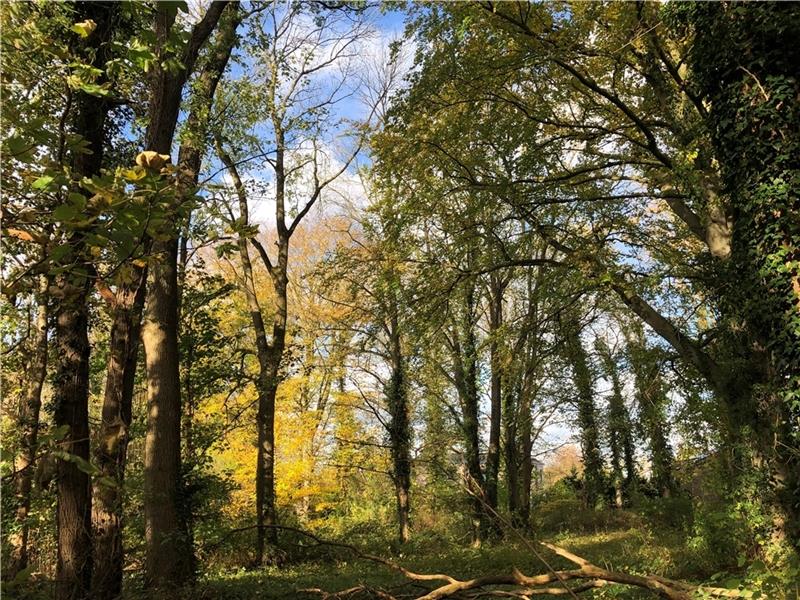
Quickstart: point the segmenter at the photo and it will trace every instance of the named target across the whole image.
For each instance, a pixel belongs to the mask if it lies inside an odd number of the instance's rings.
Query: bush
[[[544,532],[555,533],[567,531],[572,532],[591,532],[608,529],[626,529],[641,524],[641,520],[633,512],[626,510],[598,510],[585,508],[579,499],[560,498],[553,500],[545,501],[538,505],[533,515],[536,528]]]
[[[687,496],[681,495],[668,498],[653,498],[641,496],[634,498],[631,509],[644,517],[654,528],[669,528],[683,531],[688,530],[692,527],[694,515],[692,500]]]

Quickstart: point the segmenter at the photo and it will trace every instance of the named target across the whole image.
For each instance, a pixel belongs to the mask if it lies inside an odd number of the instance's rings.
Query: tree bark
[[[146,567],[148,584],[157,587],[178,586],[192,579],[192,561],[183,511],[180,432],[181,420],[179,357],[177,341],[177,288],[176,281],[177,239],[154,243],[153,250],[154,263],[148,294],[146,311],[142,334],[146,360],[148,411],[145,447],[145,530],[147,546],[147,560]]]
[[[148,410],[147,432],[145,446],[145,530],[147,547],[146,584],[153,587],[181,586],[193,579],[193,555],[187,528],[181,466],[181,394],[179,372],[177,267],[178,239],[176,233],[168,239],[154,242],[152,250],[151,283],[147,292],[147,302],[142,337],[146,357]],[[145,141],[146,149],[170,155],[178,117],[183,86],[193,70],[199,51],[214,29],[227,2],[212,2],[202,20],[194,26],[181,59],[183,68],[176,71],[156,67],[151,80],[151,101]],[[188,147],[179,158],[179,194],[191,192],[199,169],[199,148]],[[175,13],[166,4],[158,4],[155,17],[155,32],[162,59],[166,58],[166,44],[175,20]],[[215,81],[210,94],[211,98],[216,85]]]
[[[83,233],[76,231],[69,236],[74,257],[56,279],[55,326],[57,354],[54,381],[54,425],[68,427],[68,432],[62,441],[61,450],[71,456],[57,461],[57,509],[58,553],[55,596],[57,600],[76,600],[89,594],[92,571],[91,514],[91,491],[90,478],[86,468],[90,455],[88,409],[89,385],[88,297],[91,290],[90,267],[85,257],[87,250]],[[76,153],[72,160],[73,175],[77,180],[98,174],[102,163],[108,103],[83,92],[76,92],[75,133],[85,141],[89,153]],[[114,17],[119,6],[108,2],[82,2],[77,5],[77,15],[96,22],[96,28],[86,40],[85,53],[90,56],[94,67],[104,71],[108,54],[108,42],[112,34]]]
[[[500,355],[500,344],[498,339],[503,320],[503,295],[505,288],[505,283],[496,271],[490,274],[489,313],[490,359],[491,371],[490,416],[489,444],[487,451],[485,471],[485,480],[486,502],[492,509],[497,510],[499,464],[500,460],[500,439],[502,415],[502,363]]]
[[[54,422],[57,427],[66,425],[69,429],[61,444],[61,451],[71,456],[69,460],[62,458],[57,462],[57,496],[58,560],[56,570],[56,599],[61,600],[75,600],[86,597],[89,593],[92,569],[91,534],[91,498],[89,474],[76,461],[89,461],[88,391],[89,387],[89,356],[87,296],[90,288],[87,276],[76,275],[83,285],[75,285],[68,274],[59,278],[57,285],[56,338],[57,357],[54,394],[55,413]]]
[[[503,407],[504,442],[503,446],[505,467],[507,495],[507,506],[513,525],[522,525],[519,521],[520,491],[519,486],[520,464],[520,454],[518,444],[518,395],[519,384],[507,385],[505,401]]]
[[[391,417],[389,434],[393,468],[392,475],[395,487],[400,543],[406,543],[410,538],[410,508],[411,462],[410,451],[411,435],[406,385],[405,366],[402,352],[397,305],[393,297],[390,303],[390,313],[389,323],[391,368],[392,372],[387,391],[387,402]]]
[[[584,501],[589,508],[594,508],[602,493],[603,469],[602,459],[599,448],[598,430],[592,378],[588,363],[588,359],[580,337],[580,331],[576,319],[569,317],[569,321],[563,323],[564,340],[568,357],[573,369],[579,423],[581,434],[581,441],[584,469]]]
[[[278,233],[278,259],[273,263],[261,244],[255,239],[250,240],[257,249],[270,276],[275,293],[275,310],[272,327],[272,339],[269,343],[266,336],[266,329],[254,289],[252,267],[246,245],[246,238],[240,235],[239,242],[240,256],[245,273],[244,290],[255,331],[259,364],[257,425],[256,492],[257,533],[255,551],[255,564],[260,565],[264,562],[266,544],[277,545],[277,518],[275,499],[275,478],[274,474],[275,446],[274,439],[275,401],[279,379],[279,372],[283,356],[288,318],[288,256],[291,233],[285,223],[284,204],[285,184],[284,155],[285,151],[281,124],[276,122],[277,148],[275,165],[276,183],[276,217]],[[247,226],[248,212],[246,193],[234,163],[218,141],[218,148],[221,159],[233,178],[239,201],[241,226]]]
[[[520,435],[520,450],[521,458],[520,462],[519,497],[519,520],[522,524],[526,524],[530,523],[532,480],[533,463],[532,460],[532,447],[533,443],[532,428],[531,401],[527,399],[521,404],[524,408],[521,412]]]
[[[259,399],[258,416],[258,454],[257,458],[261,476],[257,481],[257,499],[261,499],[260,517],[266,527],[261,529],[257,549],[257,559],[263,561],[265,541],[272,545],[277,544],[277,530],[270,526],[277,525],[277,516],[275,494],[275,431],[275,402],[279,378],[279,371],[283,356],[288,315],[288,279],[287,275],[288,259],[288,236],[285,242],[280,244],[277,268],[272,277],[276,295],[272,332],[272,338],[267,356],[267,362],[263,365],[261,382],[263,386]],[[261,487],[259,495],[259,482]]]
[[[453,331],[454,337],[452,348],[455,386],[460,400],[462,412],[462,430],[465,448],[465,484],[471,498],[472,512],[472,545],[477,548],[481,545],[486,524],[484,503],[485,499],[484,478],[480,460],[479,402],[477,382],[478,361],[475,334],[475,285],[473,281],[468,281],[463,292],[463,300],[462,313]]]
[[[259,415],[262,415],[262,407],[266,407],[268,401],[266,395],[269,382],[268,377],[269,372],[270,350],[260,304],[256,295],[252,264],[248,248],[248,238],[240,232],[237,241],[242,269],[241,290],[245,296],[254,331],[259,369],[258,388],[258,399]],[[264,446],[266,435],[262,419],[259,417],[257,428],[256,498],[257,514],[257,538],[255,563],[259,565],[263,564],[265,543],[264,488]],[[239,217],[235,227],[242,228],[249,226],[249,210],[246,192],[234,161],[223,147],[221,141],[216,139],[217,152],[233,181],[238,200]]]
[[[37,308],[33,340],[31,347],[31,360],[25,394],[21,403],[18,424],[20,435],[20,449],[14,463],[14,469],[16,473],[15,492],[17,505],[15,517],[19,530],[8,537],[11,550],[4,578],[11,579],[28,566],[28,542],[29,530],[28,515],[30,508],[35,455],[37,444],[43,385],[47,370],[48,348],[48,281],[46,276],[40,276],[39,290],[36,295]]]
[[[92,592],[94,600],[110,600],[118,597],[122,590],[123,556],[122,532],[123,528],[122,494],[132,413],[132,401],[137,363],[142,313],[145,299],[146,269],[140,269],[138,282],[121,285],[115,296],[109,355],[98,445],[95,452],[95,461],[100,473],[94,483],[92,515],[94,539],[94,570],[92,584]]]

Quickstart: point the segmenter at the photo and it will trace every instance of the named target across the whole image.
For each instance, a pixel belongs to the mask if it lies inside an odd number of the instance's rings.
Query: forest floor
[[[423,595],[423,587],[416,588],[400,574],[384,566],[343,556],[338,560],[319,560],[263,570],[222,573],[206,577],[196,591],[195,598],[218,598],[247,600],[258,598],[323,598],[324,594],[312,591],[336,592],[360,586],[383,589],[399,596],[408,594]],[[674,530],[651,531],[648,527],[609,527],[589,533],[565,533],[541,537],[546,541],[562,546],[604,568],[626,572],[655,574],[678,579],[698,581],[708,579],[713,573],[698,566],[683,534]],[[505,541],[474,548],[425,541],[412,544],[400,554],[387,548],[382,555],[417,573],[444,573],[459,579],[491,574],[507,574],[515,567],[527,575],[545,573],[549,569],[524,544]],[[610,586],[594,592],[593,598],[645,599],[654,597],[649,592],[618,586]],[[571,564],[543,549],[541,554],[553,568],[574,568]],[[369,552],[379,553],[379,549],[370,547]]]

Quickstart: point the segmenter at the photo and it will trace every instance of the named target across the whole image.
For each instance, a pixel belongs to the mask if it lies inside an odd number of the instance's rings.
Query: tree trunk
[[[387,402],[391,418],[389,426],[389,434],[393,468],[392,475],[396,493],[399,535],[400,544],[405,543],[410,539],[410,523],[409,519],[410,507],[411,465],[410,450],[411,436],[405,374],[405,365],[403,359],[396,302],[392,300],[390,306],[391,315],[389,320],[391,367],[392,372],[387,391]]]
[[[100,473],[93,488],[94,571],[92,585],[92,595],[95,600],[110,600],[119,596],[122,588],[123,560],[122,532],[123,528],[122,495],[132,412],[132,401],[137,363],[142,312],[145,298],[146,269],[140,269],[138,283],[131,285],[121,285],[116,295],[116,304],[113,308],[109,358],[103,404],[99,440],[95,453],[95,461]]]
[[[10,554],[4,578],[11,579],[28,566],[28,542],[29,530],[28,515],[30,508],[35,455],[37,443],[43,384],[46,376],[48,352],[48,279],[44,276],[40,276],[40,286],[36,296],[37,309],[33,340],[31,347],[32,351],[25,394],[20,407],[18,422],[20,437],[20,449],[13,466],[16,474],[15,491],[17,505],[15,517],[20,530],[9,536]]]
[[[532,443],[533,445],[531,406],[529,398],[520,404],[525,407],[521,413],[520,436],[520,452],[521,456],[520,467],[521,472],[519,486],[520,484],[519,501],[519,519],[522,524],[529,524],[530,520],[532,477],[533,464],[532,461]]]
[[[267,391],[269,383],[268,377],[269,371],[270,351],[263,317],[255,289],[253,270],[248,248],[248,238],[240,233],[237,238],[242,272],[241,287],[246,299],[254,331],[259,368],[258,389],[257,455],[256,466],[256,482],[257,534],[255,565],[263,565],[266,536],[264,508],[265,494],[265,474],[264,470],[265,460],[264,454],[266,439],[266,431],[262,417],[268,406]],[[249,226],[249,210],[246,191],[240,177],[234,161],[223,147],[221,141],[217,138],[216,143],[218,155],[232,178],[237,195],[239,207],[239,217],[235,227],[242,229]]]
[[[753,378],[736,371],[731,377],[729,398],[731,418],[745,416],[747,420],[736,425],[749,427],[750,444],[769,470],[770,500],[783,514],[781,528],[796,549],[800,549],[800,381],[800,275],[797,264],[800,253],[798,152],[800,145],[800,114],[796,100],[800,92],[797,74],[798,53],[796,41],[799,33],[796,5],[778,2],[767,12],[760,6],[718,4],[704,7],[688,19],[696,32],[694,50],[690,58],[695,82],[710,102],[709,125],[722,173],[731,213],[736,215],[730,257],[716,291],[721,296],[723,313],[731,325],[727,341],[741,346],[740,355],[752,364]],[[730,48],[729,52],[717,52],[720,47]]]
[[[479,547],[482,542],[486,522],[484,505],[485,497],[484,479],[480,459],[479,402],[477,380],[477,346],[475,336],[475,295],[474,282],[469,281],[464,292],[464,302],[460,321],[454,329],[455,340],[452,348],[455,386],[460,400],[462,412],[462,432],[464,437],[465,455],[465,485],[470,495],[470,501],[472,508],[472,547]]]
[[[145,530],[147,547],[146,584],[155,587],[181,586],[193,579],[193,556],[188,529],[181,468],[181,399],[178,338],[178,309],[177,266],[178,240],[176,232],[170,239],[155,241],[152,250],[151,284],[147,292],[147,304],[142,335],[147,367],[148,417],[145,451]],[[200,22],[194,26],[181,61],[184,68],[174,71],[158,67],[154,70],[151,82],[150,119],[145,137],[147,149],[163,154],[170,154],[179,111],[182,89],[192,71],[200,49],[216,26],[226,2],[213,2]],[[197,180],[201,149],[204,145],[204,135],[192,127],[192,134],[199,137],[181,149],[179,157],[179,196],[192,193]],[[164,4],[158,4],[155,19],[155,31],[161,53],[166,55],[167,43],[176,15]],[[216,86],[213,76],[206,80],[200,79],[200,87],[210,86],[207,109]]]
[[[146,568],[148,584],[158,587],[179,586],[192,579],[192,562],[183,508],[180,434],[181,420],[179,357],[177,338],[177,290],[176,281],[177,239],[154,242],[153,249],[154,258],[142,336],[146,359],[148,411],[145,456],[144,490],[145,496],[145,531],[148,550]]]
[[[588,508],[594,508],[600,498],[603,487],[603,465],[599,447],[598,430],[591,373],[589,368],[587,355],[582,343],[576,317],[568,317],[569,321],[562,323],[564,333],[567,356],[572,366],[576,391],[576,400],[578,411],[578,419],[581,435],[581,441],[584,469],[584,500]]]
[[[57,600],[75,600],[87,597],[90,587],[92,568],[90,477],[86,469],[76,461],[89,461],[88,393],[89,389],[89,356],[87,296],[89,291],[89,279],[85,276],[76,275],[82,285],[74,285],[69,274],[59,277],[57,285],[58,295],[56,327],[57,358],[54,395],[55,412],[54,423],[57,427],[68,426],[68,434],[62,439],[61,450],[75,458],[57,460],[57,483],[58,505],[57,511],[58,549],[56,596]]]
[[[278,115],[272,115],[276,139],[276,154],[274,167],[276,191],[276,224],[278,236],[278,256],[274,267],[269,261],[266,252],[261,256],[271,277],[275,293],[275,311],[273,319],[272,338],[268,348],[267,361],[261,368],[262,391],[259,398],[258,418],[258,445],[256,483],[257,508],[258,518],[261,525],[258,529],[256,556],[259,565],[263,559],[265,541],[272,545],[277,544],[277,517],[275,493],[275,444],[274,439],[275,401],[279,379],[279,372],[283,357],[288,316],[288,257],[291,232],[286,226],[285,215],[285,189],[286,181],[285,158],[285,135],[282,123]]]
[[[91,515],[91,491],[90,478],[86,468],[90,455],[88,411],[89,382],[88,298],[91,287],[90,268],[84,256],[88,251],[82,232],[76,231],[70,237],[73,258],[56,280],[55,306],[57,355],[54,382],[54,425],[68,427],[68,433],[62,441],[62,451],[73,456],[68,460],[63,458],[57,461],[57,496],[58,558],[56,568],[56,600],[71,600],[85,597],[89,594],[92,570]],[[85,141],[89,153],[76,153],[72,160],[73,176],[77,179],[98,174],[102,163],[106,121],[109,105],[102,100],[82,92],[76,92],[75,133]],[[118,5],[105,2],[82,2],[77,5],[77,18],[93,19],[97,29],[87,38],[85,50],[87,55],[92,55],[93,66],[104,71],[108,54],[108,46]]]
[[[258,416],[259,430],[258,462],[262,476],[257,483],[257,500],[259,496],[258,483],[261,483],[261,508],[259,514],[263,527],[259,528],[257,556],[263,558],[265,541],[273,546],[278,542],[277,529],[271,526],[277,525],[277,517],[275,491],[275,402],[279,380],[279,373],[285,346],[285,339],[288,316],[287,276],[288,250],[288,238],[285,244],[280,246],[277,267],[272,279],[276,294],[275,303],[275,315],[273,320],[272,339],[267,356],[267,362],[262,367],[262,392],[259,398]]]
[[[634,477],[630,421],[624,400],[617,365],[609,347],[605,342],[598,340],[596,346],[601,359],[605,376],[612,382],[612,390],[608,410],[608,431],[612,474],[615,497],[613,502],[617,508],[621,508],[625,502],[629,499],[630,485]],[[623,465],[627,474],[623,477]]]
[[[518,384],[513,387],[508,385],[506,391],[506,397],[503,407],[504,445],[504,455],[507,495],[507,506],[513,524],[520,525],[520,516],[519,512],[520,502],[519,478],[520,472],[520,458],[518,432]]]
[[[663,381],[660,375],[658,360],[647,347],[640,327],[636,327],[628,335],[629,357],[633,368],[636,389],[640,407],[641,423],[649,442],[652,472],[651,482],[662,497],[668,497],[673,493],[675,486],[672,450],[668,441],[669,428],[665,413],[665,406],[668,401]]]
[[[500,440],[502,413],[502,369],[499,338],[503,317],[503,296],[505,285],[497,273],[492,273],[490,277],[489,320],[491,380],[490,405],[490,420],[489,443],[487,451],[485,471],[485,482],[486,502],[492,509],[497,510],[498,482],[500,455]]]

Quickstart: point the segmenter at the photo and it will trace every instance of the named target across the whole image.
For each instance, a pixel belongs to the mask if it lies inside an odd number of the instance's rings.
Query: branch
[[[181,61],[184,66],[184,70],[186,74],[191,74],[194,69],[194,65],[198,57],[200,49],[216,26],[220,18],[222,12],[229,3],[228,0],[215,0],[210,5],[202,19],[196,24],[192,30],[190,39],[186,47]]]
[[[694,592],[700,592],[711,596],[727,598],[745,598],[750,591],[698,586],[661,577],[645,575],[641,576],[606,570],[561,547],[546,543],[541,544],[560,556],[578,565],[578,569],[554,571],[534,576],[526,576],[514,567],[508,574],[489,575],[462,581],[444,573],[419,573],[411,571],[389,559],[363,552],[357,547],[351,544],[323,539],[312,533],[295,527],[276,525],[253,525],[231,530],[216,543],[208,547],[209,550],[218,547],[234,534],[257,529],[274,529],[295,533],[311,540],[318,546],[328,546],[351,551],[357,558],[386,566],[414,582],[446,582],[416,599],[419,600],[437,600],[472,590],[479,590],[488,586],[512,586],[512,591],[488,590],[470,597],[477,597],[481,595],[496,595],[522,598],[533,595],[572,595],[613,583],[646,589],[667,600],[689,600]],[[320,594],[328,598],[339,598],[362,591],[365,588],[353,588],[339,592],[329,593],[316,589],[306,591]],[[565,582],[572,580],[586,580],[572,587],[565,586]],[[559,581],[563,587],[542,587]],[[393,597],[387,594],[384,598]]]

